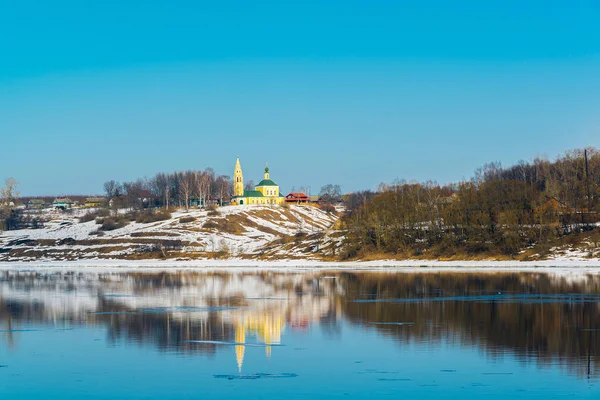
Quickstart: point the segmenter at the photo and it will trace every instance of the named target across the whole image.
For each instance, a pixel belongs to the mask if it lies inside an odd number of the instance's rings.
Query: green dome
[[[256,187],[265,186],[278,186],[275,182],[269,179],[263,179],[263,180],[259,182],[256,186]]]

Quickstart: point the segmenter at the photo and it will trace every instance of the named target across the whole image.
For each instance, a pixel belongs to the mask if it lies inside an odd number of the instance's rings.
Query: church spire
[[[234,196],[243,196],[244,194],[244,188],[243,175],[239,158],[239,156],[236,161],[236,163],[234,173]]]

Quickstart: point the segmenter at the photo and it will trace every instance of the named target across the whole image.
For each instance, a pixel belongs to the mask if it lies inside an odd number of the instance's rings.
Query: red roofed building
[[[285,202],[288,203],[308,203],[309,199],[309,198],[306,194],[298,192],[292,192],[285,196]]]

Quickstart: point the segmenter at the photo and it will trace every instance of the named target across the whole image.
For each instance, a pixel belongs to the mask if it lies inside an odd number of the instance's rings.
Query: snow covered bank
[[[467,272],[507,272],[511,271],[530,272],[574,272],[600,274],[600,259],[582,261],[564,260],[555,260],[524,262],[516,261],[456,261],[410,260],[403,261],[387,260],[381,261],[329,262],[310,260],[285,260],[269,261],[234,259],[226,260],[194,260],[190,261],[160,260],[98,260],[52,261],[0,262],[0,270],[42,270],[51,269],[80,270],[88,268],[103,270],[134,270],[138,271],[149,270],[188,270],[192,269],[205,270],[239,270],[243,271],[266,270],[296,271],[303,270],[358,270],[404,272],[434,272],[438,271]]]
[[[225,206],[212,213],[197,209],[174,212],[169,219],[148,223],[132,221],[113,230],[100,230],[102,218],[81,223],[83,210],[71,213],[54,213],[46,215],[48,219],[43,229],[28,229],[0,232],[0,261],[21,262],[64,261],[108,259],[156,259],[160,257],[176,259],[203,259],[219,257],[275,259],[282,258],[308,258],[333,253],[340,245],[344,235],[331,229],[339,218],[316,207],[295,205],[286,207],[252,206]]]

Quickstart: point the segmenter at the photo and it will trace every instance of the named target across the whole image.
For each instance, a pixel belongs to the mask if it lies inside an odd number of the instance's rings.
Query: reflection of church
[[[279,186],[272,180],[270,178],[269,168],[265,167],[264,179],[257,184],[254,190],[245,190],[243,175],[239,159],[237,158],[234,173],[234,195],[232,198],[232,204],[237,205],[260,204],[266,204],[270,205],[277,204],[283,204],[286,198],[280,193]]]
[[[252,315],[240,318],[234,322],[235,332],[235,342],[240,344],[235,346],[236,357],[237,361],[238,369],[241,373],[245,352],[246,337],[250,335],[255,335],[257,341],[266,345],[265,349],[267,358],[270,358],[271,352],[271,345],[277,345],[281,343],[281,335],[285,328],[285,318],[279,314],[264,313],[258,316]]]

